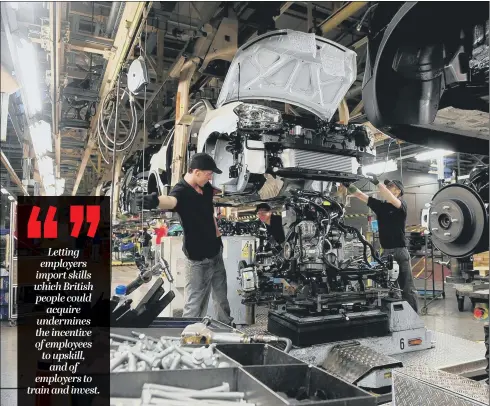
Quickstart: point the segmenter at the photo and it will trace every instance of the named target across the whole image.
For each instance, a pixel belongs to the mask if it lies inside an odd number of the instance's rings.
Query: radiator
[[[281,155],[282,162],[284,167],[298,167],[310,169],[329,170],[352,173],[356,173],[358,165],[356,159],[351,157],[331,154],[321,152],[309,151],[294,149],[285,149]]]

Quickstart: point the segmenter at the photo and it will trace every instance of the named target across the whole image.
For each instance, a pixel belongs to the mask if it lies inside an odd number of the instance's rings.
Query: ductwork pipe
[[[123,2],[113,2],[107,22],[107,23],[105,31],[105,35],[110,38],[114,29],[118,14],[120,10],[122,3]]]

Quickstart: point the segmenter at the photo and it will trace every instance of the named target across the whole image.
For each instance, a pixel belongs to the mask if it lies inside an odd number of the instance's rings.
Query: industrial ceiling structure
[[[137,129],[136,141],[123,159],[128,160],[139,150],[162,143],[157,124],[174,120],[178,83],[188,63],[198,58],[199,67],[191,72],[189,84],[189,105],[203,98],[215,102],[231,59],[237,48],[253,37],[275,28],[314,32],[357,51],[357,79],[340,106],[337,119],[360,123],[366,122],[361,98],[371,4],[367,2],[40,2],[1,2],[1,40],[2,80],[4,71],[18,81],[19,89],[9,98],[6,138],[2,143],[2,167],[1,184],[9,187],[13,194],[46,194],[93,195],[102,181],[111,181],[112,161],[102,156],[97,144],[97,121],[101,113],[104,98],[115,86],[120,73],[126,72],[132,61],[142,55],[148,67],[150,80],[145,93],[135,97],[136,120],[122,104],[118,130],[122,134],[131,131],[132,122],[136,121]],[[460,110],[449,108],[440,111],[435,125],[448,130],[470,131],[488,137],[488,114],[477,112],[465,112],[463,117]],[[379,159],[399,158],[408,169],[427,172],[427,164],[416,164],[412,158],[425,148],[409,145],[394,145],[387,136],[373,127],[379,145]],[[40,130],[38,122],[46,123],[52,136],[43,143],[50,162],[38,159],[34,138]],[[448,162],[453,167],[468,171],[481,160],[480,156],[462,156]],[[226,56],[217,63],[214,57],[220,53]],[[231,30],[221,38],[216,33]],[[44,177],[43,170],[52,171]]]

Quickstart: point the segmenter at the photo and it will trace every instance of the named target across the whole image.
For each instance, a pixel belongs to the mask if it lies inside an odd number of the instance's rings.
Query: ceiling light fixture
[[[2,194],[6,195],[10,194],[9,193],[6,189],[2,187],[0,190]]]
[[[10,201],[15,201],[15,198],[13,196],[9,195],[8,198]]]
[[[362,170],[363,175],[366,175],[368,173],[372,173],[376,175],[380,175],[386,173],[395,171],[398,169],[397,162],[393,160],[386,160],[388,161],[379,162],[369,165],[363,167]]]
[[[433,149],[435,150],[430,150],[416,155],[415,158],[418,161],[423,161],[435,159],[454,154],[454,152],[452,151],[441,149]]]
[[[35,154],[38,159],[44,156],[49,152],[53,151],[52,147],[51,128],[50,124],[42,120],[30,126],[31,138]]]
[[[22,78],[22,84],[25,90],[25,93],[27,97],[27,105],[30,116],[34,116],[42,111],[42,106],[39,77],[37,72],[38,60],[34,46],[31,42],[21,39],[18,49],[19,62]]]

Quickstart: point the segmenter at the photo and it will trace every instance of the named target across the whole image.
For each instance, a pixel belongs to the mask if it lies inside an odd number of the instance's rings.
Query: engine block
[[[242,302],[246,304],[269,304],[286,306],[288,311],[302,314],[344,312],[349,305],[360,311],[376,306],[380,295],[393,296],[397,289],[398,267],[392,257],[380,258],[374,249],[355,228],[345,225],[343,221],[344,207],[332,198],[323,196],[320,192],[294,190],[285,203],[285,208],[292,213],[293,222],[289,225],[286,235],[286,241],[282,247],[273,244],[263,232],[256,234],[260,242],[256,251],[254,263],[247,265],[244,261],[240,264],[238,278],[241,285]],[[363,246],[362,255],[355,257],[344,257],[343,244],[346,236],[355,237]],[[377,289],[367,288],[365,282],[368,279],[372,280]]]

